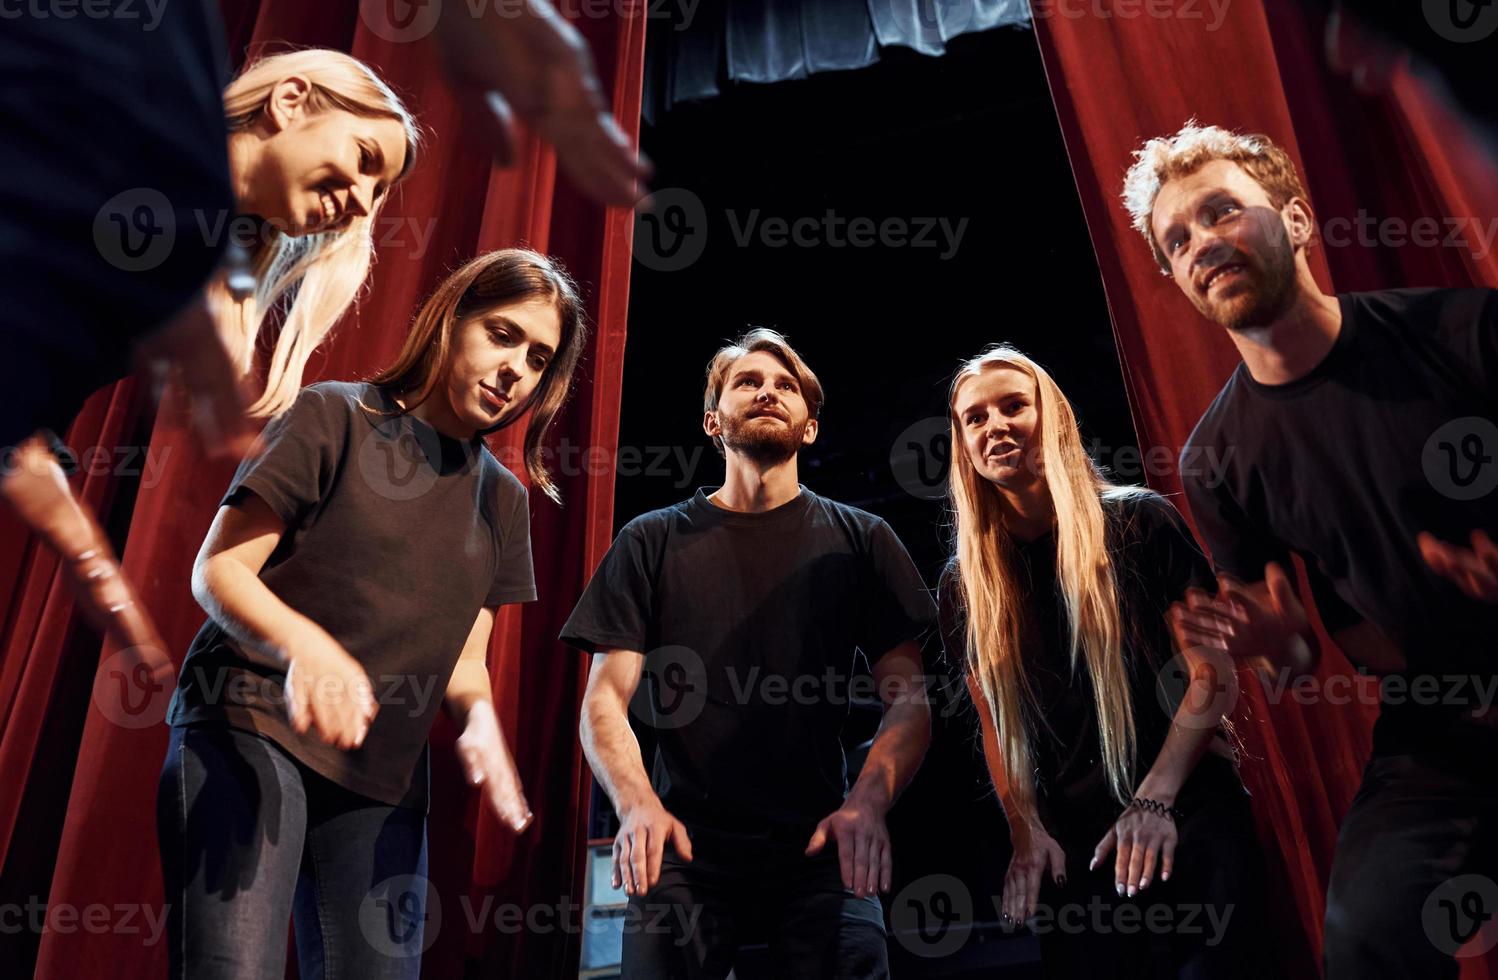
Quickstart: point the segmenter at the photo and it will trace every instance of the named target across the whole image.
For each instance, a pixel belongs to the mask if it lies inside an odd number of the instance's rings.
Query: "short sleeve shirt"
[[[460,652],[481,608],[535,600],[526,489],[482,444],[447,437],[401,410],[387,391],[375,385],[327,382],[306,387],[288,412],[267,425],[256,452],[241,465],[222,502],[229,506],[254,493],[284,522],[287,529],[259,577],[287,605],[320,625],[361,663],[373,684],[380,707],[362,747],[346,752],[294,731],[286,721],[282,672],[245,658],[215,620],[205,622],[190,647],[167,718],[172,725],[219,721],[260,733],[333,782],[381,802],[425,807],[426,777],[422,751]]]
[[[887,523],[872,514],[828,500],[804,488],[794,500],[767,512],[739,513],[716,506],[702,489],[688,501],[635,518],[623,528],[561,632],[562,641],[588,652],[624,649],[646,654],[644,693],[630,710],[659,734],[651,779],[665,807],[689,826],[739,833],[807,831],[840,806],[847,791],[847,772],[840,736],[853,696],[877,697],[876,691],[860,692],[853,681],[856,651],[863,651],[871,664],[905,641],[925,637],[934,621],[934,604],[909,556]]]

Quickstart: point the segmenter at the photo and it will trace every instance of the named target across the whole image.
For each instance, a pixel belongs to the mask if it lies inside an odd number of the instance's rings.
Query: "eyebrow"
[[[734,383],[745,378],[752,378],[756,379],[764,377],[764,372],[757,368],[748,367],[736,370],[729,379],[730,383]],[[799,389],[800,385],[798,380],[787,371],[781,370],[775,372],[775,380],[780,381],[788,381]]]

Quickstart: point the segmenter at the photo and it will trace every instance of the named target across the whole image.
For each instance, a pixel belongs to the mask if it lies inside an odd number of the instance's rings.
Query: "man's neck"
[[[1341,308],[1336,296],[1322,293],[1307,269],[1303,269],[1299,277],[1295,301],[1283,314],[1268,324],[1231,330],[1229,334],[1253,379],[1261,384],[1282,385],[1305,377],[1324,359],[1334,345],[1342,327]]]
[[[796,455],[777,463],[762,464],[730,451],[727,457],[727,467],[723,486],[709,496],[709,500],[723,509],[739,512],[762,512],[774,509],[795,499],[800,493]]]

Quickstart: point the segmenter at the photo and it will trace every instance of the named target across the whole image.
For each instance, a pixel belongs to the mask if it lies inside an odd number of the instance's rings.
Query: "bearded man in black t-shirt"
[[[1182,646],[1207,646],[1299,675],[1316,668],[1318,646],[1288,572],[1290,554],[1300,555],[1322,623],[1354,666],[1379,679],[1381,707],[1371,760],[1341,830],[1328,893],[1324,955],[1328,978],[1457,976],[1453,954],[1498,913],[1494,840],[1498,835],[1498,725],[1490,708],[1498,681],[1498,550],[1487,535],[1498,527],[1498,431],[1493,422],[1498,385],[1498,291],[1478,289],[1404,290],[1327,295],[1315,283],[1306,254],[1314,238],[1314,217],[1292,161],[1267,138],[1189,124],[1178,133],[1145,143],[1125,183],[1124,200],[1161,266],[1205,317],[1225,329],[1243,358],[1186,443],[1182,468],[1191,511],[1221,574],[1215,597],[1197,591],[1171,613]]]
[[[593,655],[580,732],[587,758],[622,821],[613,850],[613,883],[630,895],[622,957],[624,978],[723,978],[743,946],[767,942],[779,977],[883,978],[889,974],[879,893],[890,888],[891,848],[884,816],[916,770],[930,741],[919,642],[934,623],[935,605],[891,527],[877,516],[825,499],[797,483],[797,453],[817,437],[822,391],[814,373],[777,332],[759,329],[719,351],[709,366],[703,429],[727,460],[724,486],[632,520],[622,529],[566,625],[561,639]],[[857,649],[867,657],[885,716],[850,793],[840,733],[861,683],[853,668]],[[629,722],[629,714],[655,729],[656,749],[650,777]],[[643,673],[651,674],[652,687],[637,692]]]

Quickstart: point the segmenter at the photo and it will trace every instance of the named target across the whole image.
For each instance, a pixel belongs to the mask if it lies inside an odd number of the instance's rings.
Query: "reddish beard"
[[[800,449],[807,422],[778,425],[761,423],[758,418],[750,418],[747,413],[742,415],[731,415],[725,413],[722,417],[722,440],[726,448],[730,448],[758,462],[777,463],[794,457]]]

